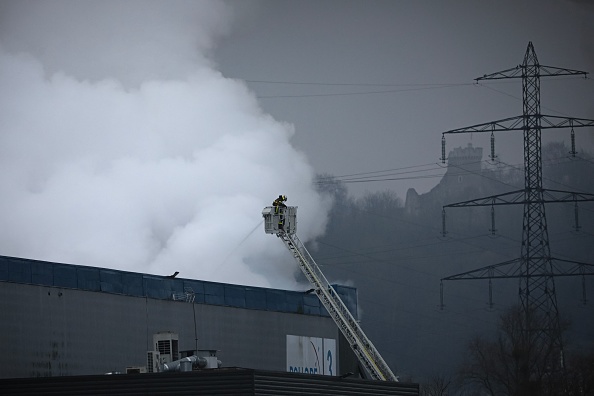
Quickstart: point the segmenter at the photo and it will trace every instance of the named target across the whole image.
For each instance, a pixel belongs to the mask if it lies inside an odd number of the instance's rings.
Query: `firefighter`
[[[276,208],[277,208],[277,214],[278,212],[278,208],[281,207],[286,208],[286,204],[283,202],[287,201],[287,197],[284,195],[279,195],[279,197],[275,199],[272,205]]]
[[[284,195],[278,195],[280,196],[276,199],[275,199],[272,205],[275,207],[275,213],[280,215],[279,216],[279,221],[278,225],[279,229],[283,230],[284,228],[285,217],[284,214],[284,209],[287,207],[285,203],[283,203],[287,201],[287,197]]]

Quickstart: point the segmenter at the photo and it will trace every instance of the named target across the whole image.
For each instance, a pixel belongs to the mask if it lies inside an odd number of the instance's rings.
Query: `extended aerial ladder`
[[[280,238],[298,262],[300,268],[313,287],[314,291],[348,342],[360,362],[372,379],[387,381],[398,381],[398,380],[372,343],[367,337],[353,316],[322,272],[314,260],[296,234],[297,221],[296,217],[297,207],[287,207],[272,206],[264,208],[263,214],[266,233],[273,234]]]

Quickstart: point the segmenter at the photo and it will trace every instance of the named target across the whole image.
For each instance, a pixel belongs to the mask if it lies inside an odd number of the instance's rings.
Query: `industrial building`
[[[82,266],[0,256],[0,331],[2,335],[0,361],[0,382],[3,387],[24,382],[30,386],[79,382],[86,378],[90,381],[113,381],[102,377],[140,376],[134,381],[184,381],[190,375],[229,375],[234,378],[272,376],[282,383],[294,377],[307,382],[309,378],[329,380],[330,388],[343,382],[372,384],[379,382],[357,379],[360,373],[356,357],[316,295],[305,291],[291,291],[235,285]],[[206,369],[189,373],[156,373],[158,366],[153,362],[166,363],[188,355],[198,355],[210,359]],[[357,290],[351,287],[334,285],[335,289],[355,317],[357,313]],[[418,394],[418,385],[393,383],[386,386],[394,392],[381,394]]]

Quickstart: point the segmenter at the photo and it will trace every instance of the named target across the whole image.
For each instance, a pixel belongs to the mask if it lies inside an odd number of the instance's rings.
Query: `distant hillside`
[[[445,310],[440,310],[440,278],[509,260],[519,257],[522,234],[523,205],[496,207],[493,221],[490,208],[449,208],[446,212],[446,236],[442,235],[442,206],[449,204],[523,189],[523,170],[503,164],[490,164],[482,159],[482,149],[470,146],[450,151],[447,171],[439,184],[426,194],[418,195],[414,189],[409,190],[404,202],[391,191],[366,195],[358,199],[349,198],[347,187],[338,181],[324,184],[323,192],[335,198],[327,233],[309,246],[313,256],[331,281],[351,282],[359,291],[362,325],[390,366],[402,376],[410,375],[414,379],[454,368],[464,350],[466,341],[475,333],[492,331],[502,309],[518,300],[518,280],[493,281],[493,313],[488,306],[488,285],[486,281],[451,282],[444,285]],[[594,257],[594,202],[579,204],[579,233],[575,229],[575,208],[573,204],[552,204],[546,206],[551,252],[555,257],[586,262]],[[594,161],[590,155],[581,152],[576,158],[568,157],[569,149],[560,142],[543,146],[543,183],[545,188],[594,193]],[[594,328],[594,312],[585,316],[581,309],[581,279],[567,278],[556,282],[560,311],[574,320],[575,338],[569,343],[578,345],[592,341],[592,333],[583,330]],[[594,296],[594,278],[586,281],[587,295]]]

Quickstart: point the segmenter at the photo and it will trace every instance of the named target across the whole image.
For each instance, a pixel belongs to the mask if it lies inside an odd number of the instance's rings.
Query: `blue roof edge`
[[[0,256],[0,281],[25,284],[64,288],[167,300],[271,311],[323,316],[330,316],[315,294],[310,294],[306,291],[294,291],[232,284],[148,274],[105,268],[60,263],[8,256]],[[357,289],[351,286],[332,284],[353,315],[357,319]]]

